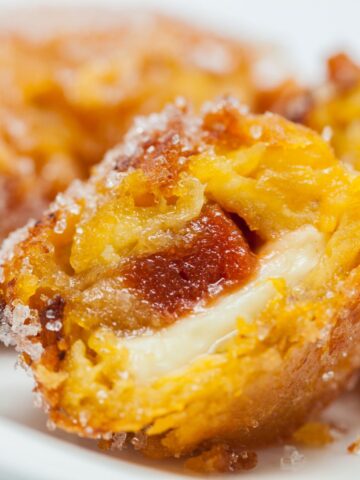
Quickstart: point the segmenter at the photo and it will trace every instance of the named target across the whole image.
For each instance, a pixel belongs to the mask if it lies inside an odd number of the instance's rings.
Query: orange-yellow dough
[[[0,31],[0,238],[32,217],[39,215],[47,204],[75,178],[86,178],[92,165],[100,161],[104,153],[119,141],[135,115],[159,110],[169,101],[182,94],[199,106],[205,99],[221,94],[234,94],[251,106],[255,92],[253,77],[255,53],[252,47],[199,30],[170,19],[147,15],[115,14],[100,12],[86,21],[87,12],[75,11],[68,15],[54,12],[30,13],[22,26],[19,18],[1,24]]]
[[[358,178],[348,171],[317,133],[272,114],[251,116],[233,99],[206,104],[201,115],[196,115],[181,101],[159,113],[138,119],[124,139],[94,170],[88,182],[76,182],[52,204],[42,219],[13,234],[4,244],[1,255],[1,337],[6,343],[14,345],[34,375],[36,387],[52,422],[59,428],[101,441],[103,446],[128,440],[150,457],[190,456],[189,469],[226,471],[253,466],[256,458],[246,450],[284,438],[344,389],[350,376],[360,365],[359,281],[360,223],[359,215],[360,195]]]

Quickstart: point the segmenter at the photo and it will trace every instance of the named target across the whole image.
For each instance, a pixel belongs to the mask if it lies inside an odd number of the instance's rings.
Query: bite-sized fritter
[[[17,232],[5,242],[2,252],[2,339],[20,352],[24,363],[31,367],[40,394],[52,422],[62,429],[117,445],[127,438],[138,448],[153,457],[198,455],[189,462],[190,468],[230,470],[254,465],[254,456],[245,450],[283,438],[345,387],[349,377],[360,365],[359,276],[360,229],[357,208],[360,203],[359,182],[334,156],[330,147],[315,133],[275,115],[250,115],[234,100],[228,99],[205,105],[201,116],[194,115],[181,101],[160,113],[138,118],[122,144],[108,153],[87,182],[76,182],[53,203],[43,219]]]
[[[104,153],[119,141],[135,115],[159,110],[169,101],[180,95],[186,96],[198,105],[213,95],[227,93],[236,95],[251,106],[255,92],[253,73],[256,55],[252,47],[199,30],[170,19],[148,15],[141,16],[99,13],[95,21],[92,16],[85,22],[86,13],[78,11],[60,14],[55,21],[46,10],[45,15],[32,16],[31,26],[19,25],[18,19],[0,25],[0,176],[0,237],[40,213],[57,192],[61,191],[75,178],[87,178],[91,166],[101,160]]]

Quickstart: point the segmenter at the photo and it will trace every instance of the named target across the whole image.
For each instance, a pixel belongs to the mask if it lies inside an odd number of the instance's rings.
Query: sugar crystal
[[[263,133],[262,127],[259,125],[252,125],[250,128],[250,134],[254,140],[256,140],[260,139]]]
[[[304,455],[300,453],[296,447],[289,445],[285,445],[284,448],[283,455],[280,460],[280,466],[281,470],[288,471],[295,471],[304,463],[305,459]]]
[[[58,320],[51,322],[47,322],[46,324],[46,328],[48,331],[52,331],[56,332],[60,331],[62,327],[62,322],[59,320]]]
[[[115,434],[114,435],[112,439],[111,450],[121,450],[124,448],[127,437],[127,433],[123,432]]]

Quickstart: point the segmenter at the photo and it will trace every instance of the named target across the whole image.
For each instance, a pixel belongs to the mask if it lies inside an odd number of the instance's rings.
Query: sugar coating
[[[138,155],[142,155],[143,149],[143,144],[155,135],[165,135],[172,124],[180,124],[181,136],[175,134],[173,140],[176,144],[180,142],[182,149],[186,152],[189,145],[193,145],[200,141],[201,129],[201,119],[191,112],[189,107],[183,100],[179,100],[177,105],[168,105],[162,112],[136,118],[133,127],[125,137],[123,143],[113,149],[106,154],[103,161],[94,170],[93,175],[88,182],[74,181],[64,193],[59,193],[53,202],[44,213],[44,217],[53,214],[60,215],[54,227],[54,233],[61,234],[66,230],[66,213],[76,215],[81,211],[80,200],[85,202],[88,208],[95,208],[97,201],[96,189],[99,182],[103,182],[109,188],[114,188],[132,169],[128,169],[123,173],[116,170],[119,163]],[[41,344],[32,343],[28,340],[28,336],[35,336],[39,331],[37,320],[33,317],[30,324],[24,324],[33,314],[28,307],[18,304],[11,306],[7,306],[1,315],[0,338],[6,345],[17,345],[18,351],[27,353],[35,359],[39,359],[42,352]],[[18,246],[30,237],[35,224],[35,220],[30,220],[25,226],[12,233],[3,243],[0,252],[0,263],[1,275],[3,275],[2,265],[12,259]],[[61,323],[56,321],[45,324],[48,331],[60,331]],[[219,99],[219,104],[223,106],[225,101]],[[78,227],[78,233],[82,229]],[[233,99],[228,101],[233,103]],[[215,103],[213,108],[217,108]]]
[[[246,445],[249,438],[257,444],[263,431],[270,440],[275,434],[278,418],[280,431],[286,435],[293,426],[281,424],[282,419],[294,416],[294,424],[303,422],[302,413],[310,411],[312,398],[332,396],[334,385],[343,388],[344,380],[337,363],[342,352],[349,352],[350,360],[356,362],[343,331],[334,333],[334,323],[338,321],[343,329],[351,328],[356,291],[346,298],[347,273],[339,278],[332,273],[337,267],[336,258],[326,259],[316,272],[324,279],[319,286],[316,278],[307,278],[294,288],[281,277],[274,279],[276,297],[257,314],[254,322],[238,317],[235,334],[200,357],[191,358],[183,368],[152,379],[142,379],[128,361],[132,341],[138,336],[150,336],[164,327],[155,311],[161,302],[158,295],[146,296],[138,287],[138,280],[127,283],[126,265],[141,258],[147,270],[168,278],[154,259],[171,254],[171,266],[185,283],[194,278],[191,271],[197,263],[189,260],[185,268],[178,270],[177,254],[182,241],[189,242],[202,229],[197,220],[203,215],[209,220],[208,208],[215,209],[231,223],[236,231],[243,231],[254,255],[272,255],[276,249],[273,241],[308,224],[326,240],[339,224],[337,214],[346,203],[349,178],[320,137],[277,116],[248,115],[241,103],[229,97],[208,103],[198,117],[182,98],[159,113],[137,118],[123,142],[108,153],[87,182],[77,182],[55,200],[39,223],[29,227],[24,238],[7,250],[1,265],[6,283],[2,335],[7,343],[15,343],[34,370],[38,388],[48,403],[50,416],[55,425],[85,436],[124,446],[126,442],[141,451],[176,457],[194,453],[192,469],[234,471],[254,467],[257,457],[246,448],[234,448],[226,443],[228,433],[239,439],[239,445]],[[38,358],[27,343],[35,336],[41,338],[44,352],[40,360],[31,364],[27,355]],[[284,468],[301,463],[301,454],[289,446],[281,462]],[[209,295],[220,295],[222,284],[215,282],[206,288]],[[346,249],[339,258],[351,264],[352,249]],[[224,256],[231,250],[227,241],[223,241]],[[157,294],[160,286],[154,281],[150,288]],[[263,387],[278,382],[278,391]],[[192,312],[208,307],[200,302]],[[321,377],[330,371],[334,372],[333,378]],[[265,397],[259,402],[259,385]],[[166,321],[183,321],[169,316]],[[315,259],[323,256],[320,248]]]
[[[12,307],[6,306],[1,313],[0,322],[0,339],[6,346],[15,345],[17,351],[26,353],[34,360],[39,360],[41,356],[43,349],[39,342],[34,343],[27,338],[35,336],[40,332],[40,326],[37,317],[37,311],[31,310],[28,306],[17,303]]]
[[[29,230],[34,226],[35,220],[31,219],[25,226],[18,229],[13,232],[6,238],[2,244],[0,251],[0,263],[2,264],[12,258],[14,254],[14,250],[17,244],[21,243],[23,241],[27,238],[29,234]]]

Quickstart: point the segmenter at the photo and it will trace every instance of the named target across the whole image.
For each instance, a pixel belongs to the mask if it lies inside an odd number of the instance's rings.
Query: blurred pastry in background
[[[360,170],[360,66],[344,53],[340,53],[329,58],[327,65],[328,77],[328,83],[313,93],[314,98],[313,107],[309,111],[306,118],[306,123],[312,128],[322,133],[324,137],[330,141],[335,150],[336,155],[357,170]]]
[[[262,112],[269,110],[280,114],[293,121],[302,123],[322,134],[323,138],[333,146],[336,155],[348,165],[356,170],[360,170],[360,66],[344,53],[338,53],[329,58],[327,62],[327,80],[323,85],[312,88],[303,86],[294,80],[290,79],[271,89],[259,91],[255,110]]]
[[[221,94],[232,94],[251,107],[254,100],[255,90],[253,70],[256,59],[255,49],[251,46],[217,36],[171,19],[158,16],[99,12],[86,19],[86,14],[66,13],[56,15],[46,10],[43,14],[21,17],[21,13],[12,21],[1,20],[0,29],[0,169],[0,238],[24,223],[28,218],[39,215],[46,205],[75,178],[87,178],[92,165],[96,164],[107,150],[119,141],[135,115],[156,111],[178,96],[185,96],[198,106],[206,99]]]

